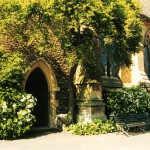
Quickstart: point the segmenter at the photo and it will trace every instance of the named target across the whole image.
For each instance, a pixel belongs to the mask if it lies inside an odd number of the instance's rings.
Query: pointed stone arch
[[[52,69],[46,61],[42,59],[37,60],[35,63],[34,62],[25,74],[21,84],[23,89],[25,89],[26,83],[28,78],[33,71],[37,68],[38,68],[42,71],[45,76],[47,82],[48,90],[48,99],[49,103],[48,110],[48,123],[49,121],[48,126],[51,127],[55,127],[57,126],[56,121],[56,109],[58,106],[58,101],[56,99],[56,91],[58,91],[61,89],[58,86],[56,78],[54,73]]]

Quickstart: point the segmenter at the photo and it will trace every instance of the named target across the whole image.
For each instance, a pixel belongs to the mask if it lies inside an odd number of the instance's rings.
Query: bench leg
[[[129,133],[124,130],[123,133],[127,136],[129,137]]]
[[[124,134],[129,137],[129,127],[126,126],[127,131],[126,129],[126,132],[124,129]]]
[[[146,126],[147,125],[144,125],[140,127],[140,130],[144,132],[145,132]]]
[[[119,127],[120,129],[118,130],[121,130],[117,132],[117,136],[120,132],[124,132],[122,133],[129,137],[128,130],[130,129],[126,126],[121,126]],[[127,132],[126,130],[127,128]]]

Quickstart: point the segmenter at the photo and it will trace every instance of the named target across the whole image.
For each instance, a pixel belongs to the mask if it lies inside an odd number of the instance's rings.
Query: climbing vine
[[[58,59],[50,56],[57,56],[57,53],[60,53],[67,65],[70,64],[68,71],[71,67],[74,68],[80,61],[85,68],[89,79],[100,80],[101,70],[101,52],[106,51],[111,63],[120,66],[129,66],[132,64],[130,55],[138,52],[138,45],[141,38],[141,32],[140,13],[139,15],[140,8],[138,0],[94,0],[68,0],[70,1],[62,0],[6,0],[0,2],[0,50],[1,48],[0,57],[1,70],[0,79],[0,85],[5,88],[11,86],[16,89],[19,89],[19,84],[24,73],[30,62],[32,62],[40,57],[47,55],[47,59],[51,59],[52,64],[57,68],[54,69],[58,70],[58,68],[62,69],[56,59]],[[76,71],[72,69],[70,80],[70,84],[73,85],[73,76]]]
[[[7,0],[0,3],[0,19],[1,27],[0,29],[2,37],[5,37],[4,43],[2,44],[5,48],[18,51],[18,50],[27,53],[37,53],[40,55],[45,52],[55,51],[59,50],[60,45],[69,60],[70,55],[75,55],[77,59],[72,61],[76,62],[81,59],[85,62],[85,66],[89,72],[90,76],[94,74],[95,76],[91,78],[95,78],[100,75],[100,57],[102,51],[106,51],[109,56],[110,61],[121,66],[130,66],[132,62],[131,62],[130,54],[138,52],[137,48],[140,40],[141,40],[141,27],[139,11],[140,11],[140,7],[138,1],[134,0],[127,0],[123,1],[119,0],[110,0],[106,1],[100,0],[99,1],[91,0],[84,1],[72,0],[67,1],[63,0],[57,0],[53,1],[47,0],[38,1],[32,0],[23,1],[15,0],[13,1]],[[102,46],[102,41],[104,41],[104,46]]]

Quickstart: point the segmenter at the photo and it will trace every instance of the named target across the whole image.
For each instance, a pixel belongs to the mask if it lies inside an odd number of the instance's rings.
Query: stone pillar
[[[58,106],[58,100],[55,99],[55,93],[53,92],[52,91],[50,95],[51,97],[51,98],[49,110],[49,126],[53,128],[53,127],[57,127],[57,121],[56,118],[57,120],[56,110]]]
[[[101,84],[97,82],[98,83],[93,83],[79,84],[77,85],[78,93],[76,104],[76,121],[79,122],[86,123],[90,122],[95,119],[101,119],[102,121],[106,121],[107,119],[106,115],[105,114],[105,104],[102,99],[102,89]]]

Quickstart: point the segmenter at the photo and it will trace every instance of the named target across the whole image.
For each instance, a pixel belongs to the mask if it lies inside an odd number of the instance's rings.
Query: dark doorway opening
[[[36,99],[37,97],[37,103],[33,111],[33,115],[35,115],[36,119],[36,124],[35,122],[34,127],[48,126],[48,86],[47,81],[44,74],[43,73],[40,68],[37,68],[32,71],[27,80],[25,87],[26,92],[32,94]]]

